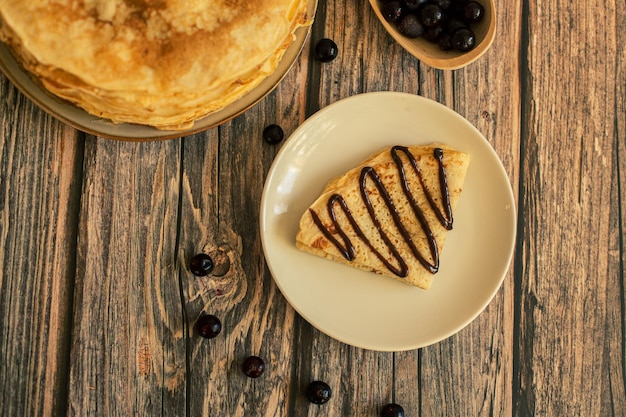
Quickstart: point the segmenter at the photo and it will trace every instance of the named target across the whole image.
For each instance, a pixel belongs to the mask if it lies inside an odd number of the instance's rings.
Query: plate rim
[[[434,100],[416,94],[392,91],[376,91],[356,94],[336,101],[318,110],[294,130],[276,155],[267,173],[260,202],[260,231],[263,254],[272,279],[293,309],[308,323],[321,332],[341,342],[351,346],[368,350],[386,352],[395,352],[413,350],[428,346],[442,341],[461,331],[477,318],[487,307],[500,289],[510,269],[516,247],[517,229],[517,208],[515,198],[510,180],[502,161],[491,144],[477,128],[464,117],[452,109]],[[490,153],[490,157],[495,161],[499,176],[501,180],[506,180],[506,199],[510,204],[507,211],[508,239],[505,243],[509,246],[502,256],[505,266],[500,272],[490,292],[486,292],[484,302],[454,328],[440,334],[439,336],[423,342],[391,346],[357,343],[312,321],[310,317],[284,288],[283,284],[276,275],[275,266],[268,255],[268,234],[266,233],[268,216],[267,198],[270,193],[269,186],[274,183],[277,168],[281,163],[286,154],[291,150],[290,143],[319,119],[339,106],[348,105],[354,100],[368,99],[374,96],[380,96],[421,101],[460,120],[479,137],[484,148]]]

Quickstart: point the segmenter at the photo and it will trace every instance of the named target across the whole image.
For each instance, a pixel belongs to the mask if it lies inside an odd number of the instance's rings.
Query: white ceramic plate
[[[322,332],[345,343],[362,348],[380,351],[399,351],[420,348],[442,340],[464,328],[486,307],[499,288],[508,269],[514,248],[516,228],[516,214],[514,198],[508,177],[496,153],[480,132],[461,116],[441,104],[413,94],[380,92],[359,95],[339,101],[319,111],[303,123],[284,144],[270,169],[263,192],[260,218],[262,242],[268,266],[281,292],[301,316]],[[392,279],[365,272],[299,251],[294,245],[300,217],[321,192],[327,181],[355,166],[371,154],[391,145],[427,144],[440,141],[471,154],[471,161],[455,215],[454,228],[448,235],[440,260],[440,269],[430,290],[425,291]]]
[[[114,124],[107,120],[89,114],[83,110],[67,102],[54,97],[47,93],[27,75],[17,63],[12,55],[4,44],[0,42],[0,69],[21,92],[46,112],[67,124],[90,134],[122,140],[158,140],[175,138],[189,135],[203,131],[223,123],[239,115],[257,103],[272,91],[280,82],[288,72],[299,55],[310,33],[311,26],[299,28],[296,32],[296,38],[286,51],[275,72],[270,75],[258,86],[249,93],[235,102],[221,110],[196,121],[192,128],[182,131],[166,131],[147,126],[123,123],[119,124]],[[315,17],[317,5],[317,0],[309,0],[308,9],[309,16]]]

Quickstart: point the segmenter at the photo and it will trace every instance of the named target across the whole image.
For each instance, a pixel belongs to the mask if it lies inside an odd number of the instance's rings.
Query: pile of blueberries
[[[481,21],[485,13],[484,7],[477,1],[473,0],[380,0],[381,12],[383,16],[387,21],[395,24],[399,33],[408,38],[422,38],[434,44],[438,44],[440,49],[446,51],[454,50],[465,52],[475,48],[477,41],[472,26]]]

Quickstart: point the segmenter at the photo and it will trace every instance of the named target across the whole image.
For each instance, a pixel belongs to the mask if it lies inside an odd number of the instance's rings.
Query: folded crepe
[[[253,2],[236,0],[0,0],[0,39],[6,43],[22,66],[44,87],[55,95],[71,102],[92,114],[119,123],[123,122],[150,125],[162,129],[181,130],[191,127],[194,121],[232,103],[253,89],[275,70],[285,51],[292,42],[296,28],[312,23],[312,16],[307,16],[307,0],[258,0]]]
[[[453,214],[459,200],[470,159],[469,154],[457,151],[443,144],[432,144],[427,146],[395,146],[384,150],[372,156],[358,166],[329,182],[321,194],[302,216],[296,238],[296,245],[299,249],[327,259],[394,278],[423,289],[429,289],[439,266],[440,255],[448,232],[453,229]]]

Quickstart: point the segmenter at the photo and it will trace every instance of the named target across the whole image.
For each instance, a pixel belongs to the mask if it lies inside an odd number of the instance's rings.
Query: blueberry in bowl
[[[495,36],[496,21],[494,0],[369,0],[372,8],[385,29],[404,48],[422,62],[434,68],[452,70],[461,68],[473,62],[483,55],[491,45]]]

